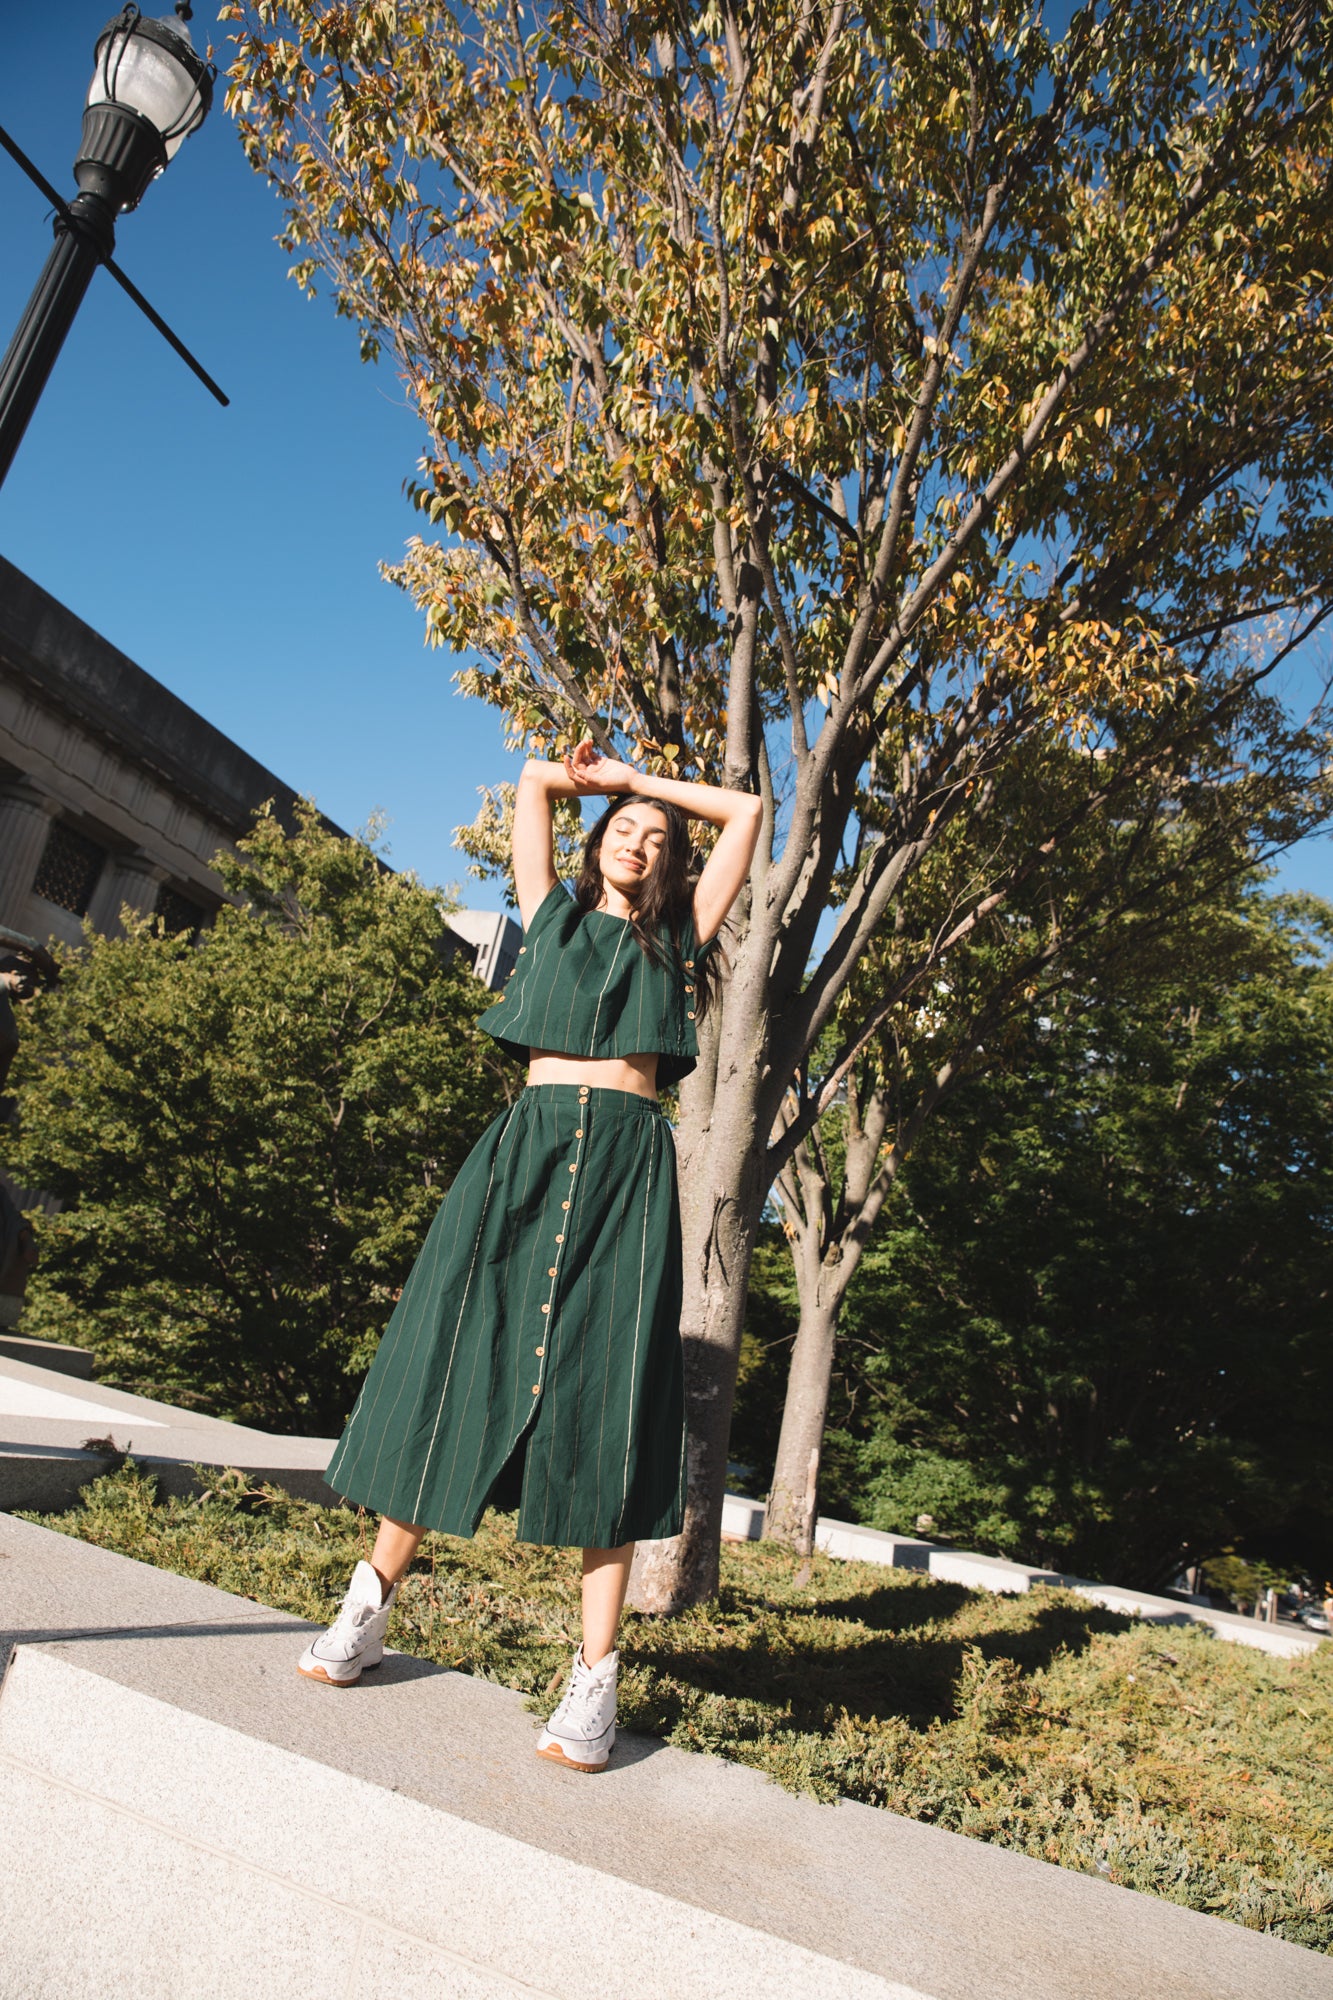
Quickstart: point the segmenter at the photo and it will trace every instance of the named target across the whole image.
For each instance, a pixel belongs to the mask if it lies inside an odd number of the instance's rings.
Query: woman
[[[342,1494],[382,1514],[371,1561],[358,1564],[338,1618],[301,1656],[301,1673],[343,1687],[380,1661],[393,1595],[426,1530],[471,1536],[486,1506],[517,1507],[519,1540],[583,1547],[582,1636],[564,1697],[538,1741],[539,1754],[580,1771],[603,1770],[614,1741],[617,1630],[636,1541],[678,1533],[684,1504],[684,1416],[680,1341],[681,1259],[673,1142],[656,1091],[690,1072],[697,1056],[696,1027],[716,978],[710,948],[750,870],[761,810],[756,797],[645,775],[582,742],[562,763],[528,762],[518,783],[512,857],[525,941],[504,995],[480,1023],[528,1067],[528,1088],[486,1131],[456,1178],[412,1270],[326,1477]],[[573,899],[555,878],[553,802],[598,794],[615,798],[589,834]],[[687,815],[720,829],[711,855],[692,888]]]

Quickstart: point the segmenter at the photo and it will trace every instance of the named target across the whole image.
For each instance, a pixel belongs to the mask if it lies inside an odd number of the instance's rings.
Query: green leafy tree
[[[844,1309],[824,1505],[909,1533],[922,1513],[961,1543],[1114,1581],[1154,1586],[1235,1543],[1311,1570],[1327,1567],[1333,1547],[1333,1346],[1327,1330],[1333,1254],[1333,908],[1255,894],[1229,909],[1199,912],[1200,950],[1183,948],[1133,993],[1047,996],[998,1066],[971,1080],[923,1134],[886,1196],[883,1238],[866,1253]],[[755,1309],[748,1412],[735,1444],[751,1460],[772,1444],[780,1320],[795,1302],[770,1253],[768,1298]]]
[[[1031,1019],[1048,1007],[1064,1017],[1086,997],[1153,995],[1185,958],[1197,977],[1236,975],[1235,870],[1249,858],[1247,843],[1220,839],[1214,792],[1207,784],[1185,799],[1148,778],[1112,823],[1092,815],[992,906],[958,908],[957,883],[972,870],[993,876],[998,848],[1021,852],[1033,841],[1057,785],[1079,792],[1078,759],[1064,746],[1018,756],[992,785],[988,809],[951,828],[916,875],[895,916],[866,949],[840,1006],[839,1016],[879,1015],[880,1026],[847,1067],[837,1099],[814,1129],[804,1131],[774,1183],[799,1301],[799,1318],[765,1520],[765,1535],[810,1553],[836,1344],[844,1302],[900,1174],[922,1132],[971,1078],[1025,1061]],[[904,988],[900,977],[925,931],[951,935],[946,966],[928,989]],[[781,1121],[800,1119],[800,1093],[791,1089]]]
[[[470,972],[447,962],[439,898],[411,878],[386,871],[366,843],[330,833],[309,806],[290,835],[266,812],[236,854],[215,861],[233,897],[195,945],[141,919],[120,940],[90,936],[66,964],[61,986],[30,1007],[15,1078],[21,1113],[13,1170],[24,1183],[60,1194],[66,1208],[42,1226],[42,1264],[26,1312],[32,1331],[91,1344],[105,1380],[283,1431],[326,1433],[339,1427],[434,1211],[475,1136],[502,1100],[502,1081],[473,1020],[488,996]]]
[[[1323,805],[1310,794],[1324,750],[1256,691],[1330,608],[1330,53],[1321,0],[1092,0],[1054,33],[1030,4],[917,0],[589,9],[561,0],[237,1],[229,100],[249,156],[280,193],[298,281],[328,287],[370,356],[390,355],[422,420],[418,537],[391,573],[420,605],[430,639],[461,650],[460,685],[495,704],[510,736],[550,753],[577,736],[761,794],[767,810],[751,895],[734,913],[728,988],[680,1101],[690,1493],[683,1537],[644,1552],[634,1591],[642,1608],[672,1609],[712,1590],[748,1266],[770,1188],[895,1005],[937,989],[956,945],[1096,818],[1115,826],[1150,786],[1167,812],[1206,792],[1213,816],[1199,855],[1293,837]],[[1037,754],[1021,845],[986,837],[996,776],[1050,743],[1074,753],[1044,788]],[[913,921],[910,898],[952,828],[951,924]],[[887,927],[906,943],[889,985],[848,1005],[858,964]],[[831,937],[818,926],[835,888],[840,917]]]

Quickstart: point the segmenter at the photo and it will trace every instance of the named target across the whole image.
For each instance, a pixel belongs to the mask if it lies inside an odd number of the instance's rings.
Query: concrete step
[[[285,2000],[290,1993],[353,1993],[361,2000],[501,2000],[1092,2000],[1333,2000],[1331,1961],[1211,1918],[855,1803],[821,1807],[737,1766],[627,1736],[596,1785],[534,1757],[535,1721],[511,1692],[398,1655],[346,1692],[300,1680],[293,1665],[308,1626],[267,1609],[26,1524],[0,1518],[0,1606],[15,1649],[0,1698],[0,1820],[7,1836],[0,1880],[0,2000]]]
[[[199,1489],[195,1467],[237,1466],[255,1480],[277,1484],[295,1495],[328,1504],[336,1498],[321,1476],[332,1454],[335,1440],[309,1437],[282,1437],[95,1383],[61,1376],[23,1361],[0,1357],[0,1509],[57,1512],[76,1504],[79,1490],[115,1462],[115,1453],[130,1453],[158,1477],[165,1491],[182,1494]]]
[[[10,1359],[83,1379],[91,1379],[94,1357],[91,1350],[61,1342],[36,1339],[6,1331],[0,1331],[0,1359]]]

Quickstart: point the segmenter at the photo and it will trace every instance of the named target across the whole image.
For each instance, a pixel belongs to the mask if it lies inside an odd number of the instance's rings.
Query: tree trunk
[[[829,1290],[820,1282],[811,1297],[803,1298],[792,1358],[777,1455],[764,1524],[764,1537],[784,1542],[803,1555],[810,1555],[814,1544],[818,1478],[829,1397],[838,1316],[844,1288]]]
[[[896,1173],[901,1144],[910,1138],[914,1119],[895,1121],[895,1140],[881,1160],[893,1099],[887,1087],[875,1083],[863,1094],[854,1071],[846,1091],[843,1124],[844,1153],[840,1192],[831,1185],[829,1160],[817,1131],[799,1143],[788,1167],[776,1182],[785,1212],[800,1307],[776,1461],[764,1523],[764,1537],[785,1542],[807,1557],[813,1549],[818,1483],[838,1321],[847,1290]],[[938,1078],[929,1101],[939,1099]]]
[[[731,1418],[753,1247],[768,1188],[758,1099],[760,1025],[753,1017],[742,1027],[744,977],[738,968],[721,1027],[722,1048],[712,1036],[701,1050],[700,1069],[683,1085],[677,1143],[684,1259],[684,1296],[681,1329],[684,1353],[687,1436],[687,1496],[684,1526],[679,1537],[639,1544],[626,1600],[638,1611],[670,1616],[715,1594],[717,1588],[721,1514],[726,1485]]]

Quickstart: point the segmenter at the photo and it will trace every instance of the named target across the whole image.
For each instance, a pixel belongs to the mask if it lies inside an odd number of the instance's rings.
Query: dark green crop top
[[[478,1024],[508,1052],[525,1063],[532,1048],[593,1059],[658,1052],[658,1082],[664,1086],[676,1083],[695,1067],[698,1052],[695,1025],[695,968],[716,941],[701,946],[688,919],[682,931],[682,962],[676,970],[657,967],[646,956],[629,921],[601,910],[583,911],[561,883],[553,885],[526,929],[518,960],[499,1001],[480,1015]]]

